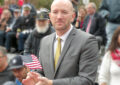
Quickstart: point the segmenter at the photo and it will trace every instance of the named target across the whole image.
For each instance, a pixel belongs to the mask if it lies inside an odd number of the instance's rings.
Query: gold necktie
[[[59,37],[57,38],[58,42],[55,55],[55,70],[60,56],[61,50],[61,39]]]

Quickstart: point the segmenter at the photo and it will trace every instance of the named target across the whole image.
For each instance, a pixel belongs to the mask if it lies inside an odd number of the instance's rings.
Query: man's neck
[[[70,28],[70,26],[65,30],[66,29],[60,30],[56,30],[56,32],[59,37],[65,34]]]

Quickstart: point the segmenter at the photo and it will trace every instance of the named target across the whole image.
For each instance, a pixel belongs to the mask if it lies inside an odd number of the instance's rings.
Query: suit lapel
[[[54,75],[54,44],[55,34],[54,32],[52,39],[51,37],[50,46],[50,61],[49,59],[50,64],[50,68],[48,70],[52,69],[51,70],[51,73],[52,71],[51,75]],[[53,80],[53,77],[52,78]]]
[[[93,33],[96,25],[96,14],[93,15],[95,16],[93,16],[90,28],[90,33]]]
[[[75,39],[73,38],[75,34],[75,29],[74,27],[68,36],[68,38],[67,38],[62,51],[61,54],[60,58],[59,58],[57,66],[55,71],[54,78],[59,68],[62,61],[65,56],[65,55],[67,52],[70,46],[72,39]]]

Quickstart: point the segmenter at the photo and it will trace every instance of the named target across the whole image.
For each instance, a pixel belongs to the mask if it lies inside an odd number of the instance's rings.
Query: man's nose
[[[60,11],[57,15],[57,17],[58,19],[63,18],[63,15]]]

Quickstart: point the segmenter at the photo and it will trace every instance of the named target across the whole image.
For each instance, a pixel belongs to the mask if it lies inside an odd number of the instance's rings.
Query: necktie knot
[[[61,42],[61,38],[59,36],[57,39],[60,44]]]

